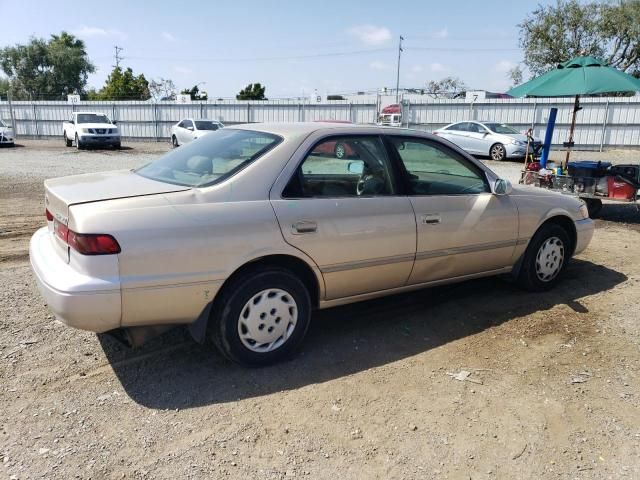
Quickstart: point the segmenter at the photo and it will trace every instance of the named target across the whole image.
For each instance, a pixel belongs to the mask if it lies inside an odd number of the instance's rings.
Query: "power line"
[[[187,62],[209,62],[232,63],[254,62],[261,61],[292,60],[313,58],[334,57],[342,56],[363,55],[384,52],[396,51],[394,48],[378,48],[372,49],[337,52],[321,53],[302,55],[280,56],[250,57],[238,58],[224,57],[218,58],[190,57],[181,57],[181,60]],[[165,57],[129,56],[128,59],[158,61],[166,61],[173,62],[176,60]]]

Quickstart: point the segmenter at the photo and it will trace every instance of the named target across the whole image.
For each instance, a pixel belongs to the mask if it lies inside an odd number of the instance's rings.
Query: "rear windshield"
[[[496,133],[503,134],[518,134],[519,132],[513,128],[505,124],[493,123],[485,123],[484,125],[490,130]]]
[[[77,124],[92,123],[111,123],[111,122],[106,115],[96,114],[77,114]]]
[[[210,121],[195,121],[196,127],[199,130],[210,130],[214,131],[219,129],[221,127],[218,123]]]
[[[192,142],[171,151],[152,163],[146,165],[135,171],[139,175],[155,180],[168,183],[192,187],[200,187],[212,185],[218,183],[231,176],[267,152],[281,141],[280,137],[268,133],[245,130],[237,130],[225,128],[200,138],[197,142]]]

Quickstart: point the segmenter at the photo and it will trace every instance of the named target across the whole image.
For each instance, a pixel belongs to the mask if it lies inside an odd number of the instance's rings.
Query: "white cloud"
[[[365,25],[360,25],[349,28],[348,33],[357,38],[361,42],[368,45],[381,45],[386,43],[393,37],[389,29],[385,27],[380,27],[367,24]]]
[[[429,66],[430,71],[434,73],[445,73],[451,70],[450,69],[450,68],[440,63],[435,62],[437,63],[431,63]]]
[[[170,42],[174,42],[176,41],[176,37],[170,33],[165,31],[164,30],[161,34],[162,38],[167,41]]]
[[[411,72],[415,73],[419,73],[423,71],[424,71],[424,67],[420,65],[415,65],[411,67]]]
[[[443,39],[448,37],[449,36],[448,29],[445,27],[441,29],[434,32],[432,32],[431,36],[434,38]]]
[[[384,63],[380,61],[372,61],[369,65],[370,68],[374,70],[387,70],[391,67],[389,65]]]
[[[189,75],[193,73],[193,72],[190,68],[182,66],[175,66],[174,69],[175,72],[182,75]]]
[[[513,68],[516,67],[516,64],[508,60],[500,60],[494,67],[495,70],[502,73],[506,73]]]
[[[71,32],[76,36],[86,38],[98,37],[102,37],[107,38],[107,37],[116,38],[120,40],[123,40],[127,38],[127,35],[123,32],[119,30],[115,29],[106,29],[99,27],[92,27],[84,25],[79,28]]]

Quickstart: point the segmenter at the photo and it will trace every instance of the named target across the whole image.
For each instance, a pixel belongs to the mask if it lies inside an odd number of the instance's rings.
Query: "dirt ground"
[[[56,322],[37,291],[28,263],[28,238],[44,222],[42,181],[47,177],[136,166],[155,158],[169,145],[132,143],[129,150],[80,152],[49,142],[23,142],[24,146],[0,151],[0,478],[44,478],[200,478],[485,479],[597,479],[640,478],[640,213],[632,206],[606,205],[590,248],[572,262],[560,287],[541,296],[523,292],[504,279],[485,279],[317,312],[302,350],[294,360],[268,368],[247,370],[225,361],[209,345],[198,346],[184,330],[173,331],[138,349],[128,350],[107,336],[69,329]],[[516,177],[520,164],[487,162],[504,176]],[[640,160],[638,151],[599,154],[622,161]],[[452,377],[464,370],[471,373],[464,382]],[[579,153],[578,157],[598,159],[597,154]]]

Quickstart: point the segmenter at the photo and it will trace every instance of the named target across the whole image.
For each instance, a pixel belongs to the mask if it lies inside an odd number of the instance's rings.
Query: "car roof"
[[[107,114],[102,112],[80,111],[78,112],[72,112],[75,114],[85,114],[102,115],[107,116]]]
[[[254,130],[284,136],[304,134],[310,134],[315,132],[324,131],[333,133],[348,132],[352,132],[360,129],[365,130],[369,130],[373,129],[381,132],[385,131],[392,132],[406,131],[408,134],[414,130],[392,127],[386,127],[373,125],[315,122],[274,122],[272,123],[254,123],[233,125],[228,127],[234,129]]]

